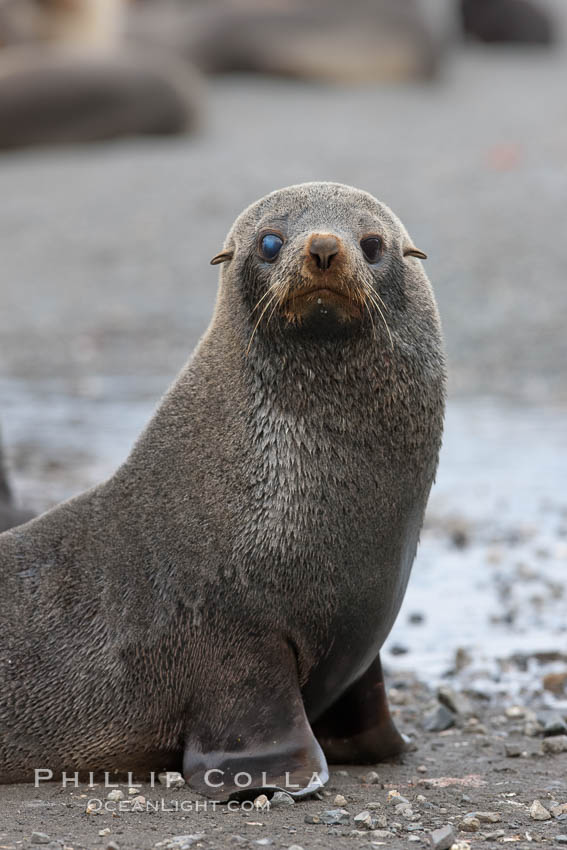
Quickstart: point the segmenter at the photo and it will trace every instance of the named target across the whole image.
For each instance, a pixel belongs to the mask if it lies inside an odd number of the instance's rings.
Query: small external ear
[[[212,258],[210,262],[211,265],[215,265],[223,263],[229,261],[233,256],[234,252],[232,250],[221,252]]]
[[[407,247],[403,252],[403,256],[411,256],[416,257],[422,259],[427,259],[427,254],[417,249],[412,247]]]

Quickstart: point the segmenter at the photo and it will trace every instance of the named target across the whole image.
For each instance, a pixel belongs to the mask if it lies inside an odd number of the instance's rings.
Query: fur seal
[[[440,326],[432,290],[407,231],[389,208],[365,192],[337,183],[307,183],[275,191],[240,214],[213,263],[222,265],[218,297],[210,327],[122,467],[107,482],[0,536],[1,634],[0,779],[5,782],[31,780],[34,767],[71,771],[180,769],[191,788],[219,800],[241,790],[280,787],[300,797],[320,786],[328,777],[327,760],[371,763],[400,751],[404,743],[389,714],[378,653],[404,597],[441,442],[445,389],[445,368]]]
[[[20,20],[21,37],[0,51],[0,150],[38,145],[81,143],[137,135],[161,135],[181,133],[195,128],[200,110],[200,81],[197,73],[187,62],[154,48],[137,49],[122,42],[121,23],[123,9],[121,0],[37,0],[28,4],[27,15],[10,6],[4,12],[4,21],[20,16],[28,23],[27,31]],[[0,16],[0,40],[3,21]]]
[[[33,517],[32,512],[16,507],[13,503],[11,489],[8,482],[4,461],[2,445],[0,441],[0,533],[12,527],[25,523]]]

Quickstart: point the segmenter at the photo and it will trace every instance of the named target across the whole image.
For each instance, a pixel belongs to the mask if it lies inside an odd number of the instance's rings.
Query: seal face
[[[5,646],[0,656],[8,698],[0,712],[0,775],[6,782],[22,778],[39,761],[54,770],[118,770],[182,768],[190,787],[218,799],[253,789],[279,787],[301,797],[327,781],[327,760],[370,762],[399,751],[404,744],[389,715],[378,651],[395,620],[405,591],[439,451],[444,405],[445,370],[438,317],[431,288],[417,257],[423,257],[393,213],[369,194],[335,183],[308,183],[274,192],[239,215],[214,263],[223,265],[212,324],[125,463],[109,481],[0,539],[0,570],[6,591],[0,602]],[[62,718],[53,701],[53,692],[73,707],[72,717]],[[43,645],[47,622],[58,665],[45,656]],[[23,683],[34,678],[33,699]]]

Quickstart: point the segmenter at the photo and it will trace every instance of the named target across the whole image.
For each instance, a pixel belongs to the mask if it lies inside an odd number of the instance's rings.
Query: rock
[[[436,850],[449,850],[455,841],[455,833],[452,825],[447,825],[443,827],[432,831],[429,835],[430,846]]]
[[[329,825],[348,824],[351,815],[344,808],[336,808],[338,809],[324,810],[320,816],[320,822]]]
[[[394,810],[397,815],[405,818],[410,819],[414,817],[414,813],[412,808],[409,803],[400,803],[395,806]]]
[[[185,781],[181,773],[173,771],[158,774],[158,780],[160,784],[164,785],[169,788],[180,788],[185,785]]]
[[[333,801],[335,805],[339,807],[343,807],[347,805],[347,801],[345,797],[341,794],[337,794]]]
[[[559,844],[563,844],[567,845],[567,834],[558,834],[560,835],[556,835],[554,841]]]
[[[107,800],[112,801],[118,801],[124,799],[124,793],[118,789],[114,789],[109,792],[107,796]]]
[[[423,724],[424,731],[433,732],[439,732],[447,730],[455,725],[455,714],[444,705],[441,704],[436,708],[425,716]]]
[[[519,758],[522,754],[522,747],[516,744],[505,744],[505,753],[506,757],[511,758]]]
[[[290,805],[294,805],[295,803],[294,799],[287,793],[280,791],[275,792],[270,801],[270,806],[274,807]]]
[[[289,846],[288,850],[303,850],[303,848],[299,845],[295,845],[295,844]]]
[[[473,708],[471,703],[467,696],[445,685],[438,687],[437,696],[440,703],[445,706],[451,711],[458,715],[468,715],[473,714]]]
[[[51,840],[49,836],[45,833],[33,831],[31,837],[31,844],[49,844]]]
[[[471,850],[471,845],[468,841],[462,840],[458,840],[451,846],[451,850]]]
[[[539,800],[534,800],[530,808],[530,815],[533,820],[543,821],[551,819],[551,815],[549,811],[545,808]]]
[[[563,695],[567,689],[567,670],[566,672],[556,673],[549,673],[543,677],[543,688],[559,696]]]
[[[394,832],[386,829],[378,829],[374,831],[372,838],[373,842],[376,841],[392,838],[396,837]]]
[[[399,644],[395,644],[390,647],[390,653],[395,656],[403,655],[408,653],[408,648]]]
[[[477,832],[480,830],[481,824],[480,820],[478,818],[470,816],[466,816],[459,824],[459,829],[463,831],[470,832]]]
[[[563,803],[552,807],[550,810],[552,815],[557,818],[563,815],[567,814],[567,803]]]
[[[372,830],[375,826],[374,819],[370,812],[365,810],[361,812],[354,817],[354,823],[357,828],[362,829]]]
[[[321,824],[322,822],[320,816],[316,815],[305,815],[304,820],[305,824]]]
[[[503,837],[507,834],[505,830],[501,829],[490,833],[484,833],[484,837],[486,841],[496,841]]]
[[[99,836],[103,837],[110,834],[111,830],[107,827],[108,828],[101,829],[98,834],[99,834]]]
[[[544,737],[559,736],[563,736],[567,734],[567,725],[559,715],[555,715],[547,719],[543,726],[543,733]]]
[[[146,805],[146,799],[143,795],[139,794],[131,799],[130,803],[133,809],[139,809]]]
[[[269,846],[273,844],[274,844],[274,840],[272,838],[268,837],[263,837],[265,838],[259,839],[254,841],[253,844],[261,846]]]
[[[186,850],[195,844],[201,841],[205,838],[205,833],[200,833],[196,834],[178,835],[172,837],[166,846],[172,850]]]
[[[363,782],[366,784],[377,784],[380,782],[380,778],[378,774],[374,771],[370,771],[370,772],[366,774],[363,778]]]
[[[556,754],[564,752],[567,752],[567,735],[561,735],[554,737],[546,738],[542,744],[542,751],[545,753]]]
[[[425,620],[424,614],[420,612],[412,612],[408,618],[408,622],[414,625],[422,624]]]
[[[253,804],[256,809],[261,809],[267,806],[269,809],[269,802],[267,797],[264,793],[255,798]]]
[[[466,815],[466,817],[472,817],[478,819],[482,823],[497,823],[501,821],[503,816],[498,812],[471,812]]]
[[[230,839],[230,843],[236,845],[242,845],[247,844],[249,843],[249,839],[237,834],[233,834]]]
[[[112,841],[110,841],[106,843],[105,850],[120,850],[119,846],[116,842]]]

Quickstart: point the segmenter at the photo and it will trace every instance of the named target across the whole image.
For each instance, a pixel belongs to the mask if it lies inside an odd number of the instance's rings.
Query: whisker
[[[387,311],[387,308],[380,296],[373,290],[365,289],[366,295],[369,301],[372,303],[379,313],[381,317],[389,337],[390,344],[392,351],[394,351],[394,347],[392,335],[383,312],[378,301],[378,298],[384,306]]]
[[[266,304],[263,309],[255,325],[250,338],[248,345],[246,349],[246,356],[249,354],[253,339],[260,323],[267,310],[273,302],[275,300],[278,298],[279,294],[277,289],[271,289],[267,291],[271,293],[271,297]]]

